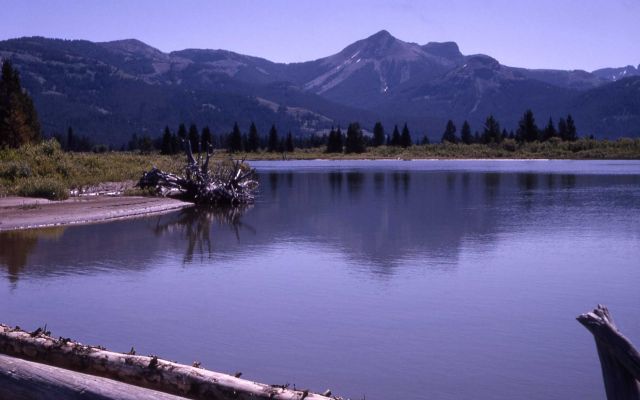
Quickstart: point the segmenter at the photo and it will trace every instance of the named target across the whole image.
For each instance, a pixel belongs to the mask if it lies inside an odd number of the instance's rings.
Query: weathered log
[[[607,308],[599,304],[593,311],[578,316],[577,320],[593,334],[601,365],[607,400],[640,400],[640,355],[631,342],[619,332]]]
[[[252,203],[254,199],[254,193],[259,183],[253,179],[254,171],[246,166],[240,161],[218,164],[216,170],[212,173],[209,169],[209,162],[211,154],[210,145],[207,151],[205,162],[200,155],[197,162],[193,155],[190,142],[184,141],[187,158],[187,164],[184,171],[184,177],[162,171],[154,167],[150,171],[143,174],[138,183],[140,188],[153,188],[159,195],[179,198],[185,200],[203,204],[221,205],[234,205]]]
[[[24,360],[0,354],[0,399],[23,400],[158,400],[180,400],[185,398],[119,382],[110,379],[94,376]]]
[[[143,356],[111,352],[99,347],[89,346],[63,338],[55,339],[42,330],[29,333],[19,329],[0,325],[0,353],[79,372],[112,379],[129,384],[193,399],[223,400],[232,399],[246,400],[265,399],[294,400],[330,400],[328,397],[306,391],[289,389],[287,386],[262,384],[225,374],[163,360],[155,356]]]

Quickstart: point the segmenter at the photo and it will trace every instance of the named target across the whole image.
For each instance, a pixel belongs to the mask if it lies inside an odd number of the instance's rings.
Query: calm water
[[[126,352],[133,345],[140,354],[153,354],[187,363],[198,360],[207,368],[228,372],[242,371],[247,378],[270,383],[289,383],[319,391],[330,388],[338,395],[370,399],[604,399],[597,354],[590,334],[573,318],[601,302],[609,306],[621,330],[638,345],[640,337],[640,162],[383,161],[330,163],[322,162],[257,163],[262,189],[257,203],[242,214],[230,215],[195,209],[143,219],[0,235],[0,321],[30,329],[47,323],[52,333]]]

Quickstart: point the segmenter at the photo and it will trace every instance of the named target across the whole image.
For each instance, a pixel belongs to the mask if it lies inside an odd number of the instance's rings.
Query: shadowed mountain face
[[[377,119],[388,125],[409,122],[417,138],[426,133],[433,139],[439,138],[447,120],[469,120],[474,130],[480,130],[487,115],[494,114],[506,129],[513,129],[525,109],[532,109],[541,125],[551,116],[556,119],[570,112],[575,114],[580,134],[611,137],[640,135],[640,108],[635,107],[640,98],[635,82],[640,78],[640,70],[632,66],[602,69],[590,73],[585,71],[531,70],[506,66],[486,55],[463,55],[454,42],[418,44],[401,41],[385,30],[348,46],[337,54],[309,62],[284,64],[223,50],[187,49],[166,54],[135,39],[98,43],[78,40],[70,41],[34,37],[0,41],[0,58],[12,60],[21,73],[23,84],[34,97],[46,133],[62,132],[71,124],[78,133],[94,137],[95,141],[119,145],[126,142],[132,133],[146,133],[157,137],[165,125],[175,126],[181,122],[209,125],[217,133],[227,133],[236,120],[244,127],[254,121],[263,134],[274,122],[282,131],[302,135],[318,133],[334,125],[344,125],[356,119],[369,128]]]

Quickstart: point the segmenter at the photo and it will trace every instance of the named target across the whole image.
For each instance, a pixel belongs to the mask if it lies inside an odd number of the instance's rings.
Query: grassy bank
[[[445,143],[441,144],[418,145],[407,148],[384,146],[373,148],[368,148],[366,152],[358,154],[325,153],[324,148],[306,149],[298,149],[294,152],[283,155],[288,159],[399,159],[536,159],[640,159],[640,139],[629,139],[625,138],[614,141],[602,141],[583,139],[573,142],[550,141],[542,143],[538,142],[518,144],[513,140],[508,139],[501,143],[494,145],[474,144],[470,145]],[[282,153],[242,153],[237,156],[245,157],[249,160],[280,160],[284,158]]]
[[[117,182],[139,179],[143,172],[150,169],[153,165],[166,170],[179,170],[179,161],[177,157],[154,155],[144,155],[129,153],[71,153],[63,152],[56,141],[52,140],[35,145],[26,145],[18,149],[6,149],[0,151],[0,195],[16,195],[54,199],[64,199],[68,197],[70,189],[106,182]]]
[[[167,171],[180,172],[184,165],[184,155],[167,156],[156,154],[139,154],[127,152],[91,153],[64,153],[56,141],[52,140],[35,145],[26,145],[21,148],[0,150],[0,195],[16,195],[54,199],[63,199],[68,197],[70,189],[99,184],[103,182],[117,182],[139,179],[143,172],[154,166]],[[558,159],[640,159],[640,139],[622,139],[615,141],[601,141],[583,139],[573,142],[553,142],[517,144],[512,140],[506,140],[502,143],[494,146],[475,144],[471,145],[457,144],[438,144],[414,146],[408,148],[388,147],[369,148],[365,153],[357,154],[325,153],[324,148],[300,149],[288,154],[263,152],[234,154],[233,156],[252,160],[313,159],[418,159],[422,158],[449,159],[481,158],[492,159],[506,158],[527,159],[539,158]],[[229,154],[221,150],[213,157],[218,160],[229,159]]]

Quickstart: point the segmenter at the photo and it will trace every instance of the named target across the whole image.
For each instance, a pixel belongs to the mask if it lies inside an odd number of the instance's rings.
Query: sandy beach
[[[77,197],[62,201],[52,201],[44,199],[17,197],[8,197],[0,198],[0,231],[76,224],[91,223],[146,215],[172,211],[191,206],[192,203],[166,198],[127,196],[94,196],[92,197]]]

